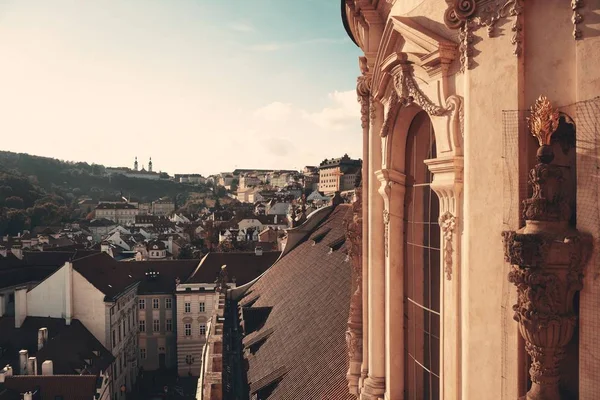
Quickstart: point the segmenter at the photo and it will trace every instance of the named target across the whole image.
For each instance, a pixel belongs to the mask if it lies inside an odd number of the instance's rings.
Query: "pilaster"
[[[451,400],[461,398],[461,357],[462,345],[461,328],[462,324],[461,311],[461,266],[460,253],[461,245],[463,170],[463,156],[453,156],[424,161],[433,175],[431,186],[439,198],[439,220],[441,244],[440,270],[442,275],[440,279],[441,285],[440,308],[442,317],[441,321],[440,382],[440,398]]]
[[[370,122],[369,138],[370,154],[368,165],[368,199],[369,203],[368,214],[368,272],[367,276],[368,282],[367,286],[368,292],[368,327],[367,331],[368,341],[368,376],[364,380],[364,386],[361,392],[361,398],[370,400],[383,398],[385,387],[385,332],[381,327],[385,326],[385,267],[384,244],[384,226],[382,217],[384,208],[383,199],[379,194],[379,188],[378,181],[374,175],[380,169],[381,161],[381,141],[379,135],[383,119],[383,105],[371,97]]]
[[[402,284],[404,277],[404,250],[403,246],[404,222],[405,175],[399,171],[387,169],[383,169],[375,173],[380,185],[379,192],[384,202],[383,218],[384,226],[385,282],[385,338],[387,358],[385,368],[386,386],[385,399],[397,399],[402,398],[404,391],[404,357],[396,355],[404,355],[404,288]]]

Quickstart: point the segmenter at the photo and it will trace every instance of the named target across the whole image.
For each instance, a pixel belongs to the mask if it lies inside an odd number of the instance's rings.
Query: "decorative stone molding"
[[[473,0],[446,0],[448,4],[445,16],[445,23],[450,29],[459,29],[459,48],[461,64],[460,69],[461,73],[472,68],[471,58],[473,54],[472,46],[474,37],[473,32],[483,27],[487,28],[488,38],[496,37],[496,26],[499,21],[506,18],[515,17],[511,30],[512,34],[511,41],[514,47],[513,54],[518,57],[522,52],[522,25],[521,18],[524,0],[477,1]],[[579,0],[572,0],[572,5],[574,11],[573,20],[574,25],[576,20],[581,21],[581,17],[575,10],[580,7]]]
[[[574,26],[573,32],[573,36],[576,40],[580,40],[582,37],[582,33],[579,28],[579,24],[583,23],[583,16],[579,13],[579,9],[583,6],[583,0],[571,0],[571,7],[573,11],[572,17],[571,19]]]
[[[583,268],[591,250],[591,239],[569,225],[568,203],[563,200],[569,198],[568,185],[562,185],[563,177],[555,165],[550,164],[554,158],[554,152],[550,144],[552,135],[559,125],[559,114],[545,97],[540,97],[531,111],[529,128],[540,144],[537,154],[538,164],[531,170],[529,183],[532,187],[533,196],[525,201],[525,227],[516,232],[512,231],[503,232],[505,260],[513,266],[507,279],[517,287],[517,304],[513,305],[514,319],[519,323],[519,330],[526,343],[526,350],[532,358],[530,373],[532,385],[526,397],[531,400],[559,399],[560,363],[565,356],[565,347],[570,341],[576,328],[577,318],[573,305],[574,295],[583,288]]]
[[[390,217],[388,209],[384,209],[383,212],[384,232],[384,253],[386,257],[388,257],[389,251],[388,252],[389,244],[388,246],[389,238],[389,227]]]
[[[361,125],[363,130],[369,127],[369,115],[371,86],[372,78],[370,74],[368,69],[366,57],[359,57],[359,65],[362,73],[357,79],[357,99],[361,106]]]
[[[456,219],[453,214],[447,211],[439,217],[439,224],[442,231],[443,237],[444,269],[446,276],[446,280],[451,280],[452,273],[452,269],[453,259],[452,261],[453,246],[452,244],[454,231],[456,226]]]
[[[349,357],[349,368],[347,374],[348,385],[350,393],[354,395],[358,395],[358,391],[359,381],[361,377],[361,367],[363,359],[363,342],[362,299],[363,295],[362,290],[362,198],[362,179],[360,185],[355,188],[355,197],[352,207],[352,216],[345,220],[347,242],[349,243],[348,250],[348,255],[352,264],[352,293],[346,335],[346,339]]]
[[[444,16],[444,21],[447,26],[452,29],[458,29],[462,27],[466,24],[470,17],[472,17],[477,8],[477,2],[474,0],[446,0],[447,6]]]

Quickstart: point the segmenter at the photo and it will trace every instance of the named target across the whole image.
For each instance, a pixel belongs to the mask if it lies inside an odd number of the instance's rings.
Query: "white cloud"
[[[360,121],[360,106],[357,100],[357,96],[354,90],[340,92],[338,91],[328,94],[332,104],[317,112],[303,112],[303,117],[324,129],[329,129],[338,131],[346,129]]]
[[[271,52],[279,50],[284,47],[285,47],[285,44],[277,43],[267,43],[263,44],[253,45],[249,47],[249,50],[259,52]]]
[[[228,25],[228,27],[232,30],[239,32],[249,33],[250,32],[255,32],[255,27],[249,23],[238,21],[239,22],[234,22]]]
[[[271,52],[280,50],[285,48],[289,48],[297,46],[308,45],[331,44],[339,45],[345,43],[350,40],[346,38],[315,38],[313,39],[303,40],[295,42],[273,42],[257,44],[249,46],[248,49],[252,51],[259,52]]]
[[[254,117],[268,121],[273,122],[279,122],[287,120],[291,115],[293,111],[292,105],[288,103],[276,102],[271,103],[258,109],[254,113]]]

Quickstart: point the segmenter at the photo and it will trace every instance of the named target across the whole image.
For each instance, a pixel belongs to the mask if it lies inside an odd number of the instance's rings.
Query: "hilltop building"
[[[353,160],[345,153],[344,157],[324,160],[319,166],[319,173],[318,190],[326,194],[333,194],[338,191],[340,192],[354,189],[357,177],[362,164],[361,160]]]

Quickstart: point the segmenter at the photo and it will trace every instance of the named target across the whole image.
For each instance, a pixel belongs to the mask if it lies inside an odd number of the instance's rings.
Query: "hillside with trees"
[[[106,175],[106,168],[102,165],[79,162],[66,162],[51,158],[34,156],[26,154],[0,151],[0,235],[18,233],[25,229],[32,229],[37,226],[57,225],[78,219],[83,211],[78,209],[79,200],[86,197],[96,200],[125,197],[135,199],[140,202],[150,202],[165,196],[174,199],[177,206],[190,206],[190,200],[202,198],[204,203],[212,203],[217,198],[228,195],[223,188],[218,188],[216,197],[211,186],[182,184],[167,179],[153,180],[130,178],[123,175]]]

